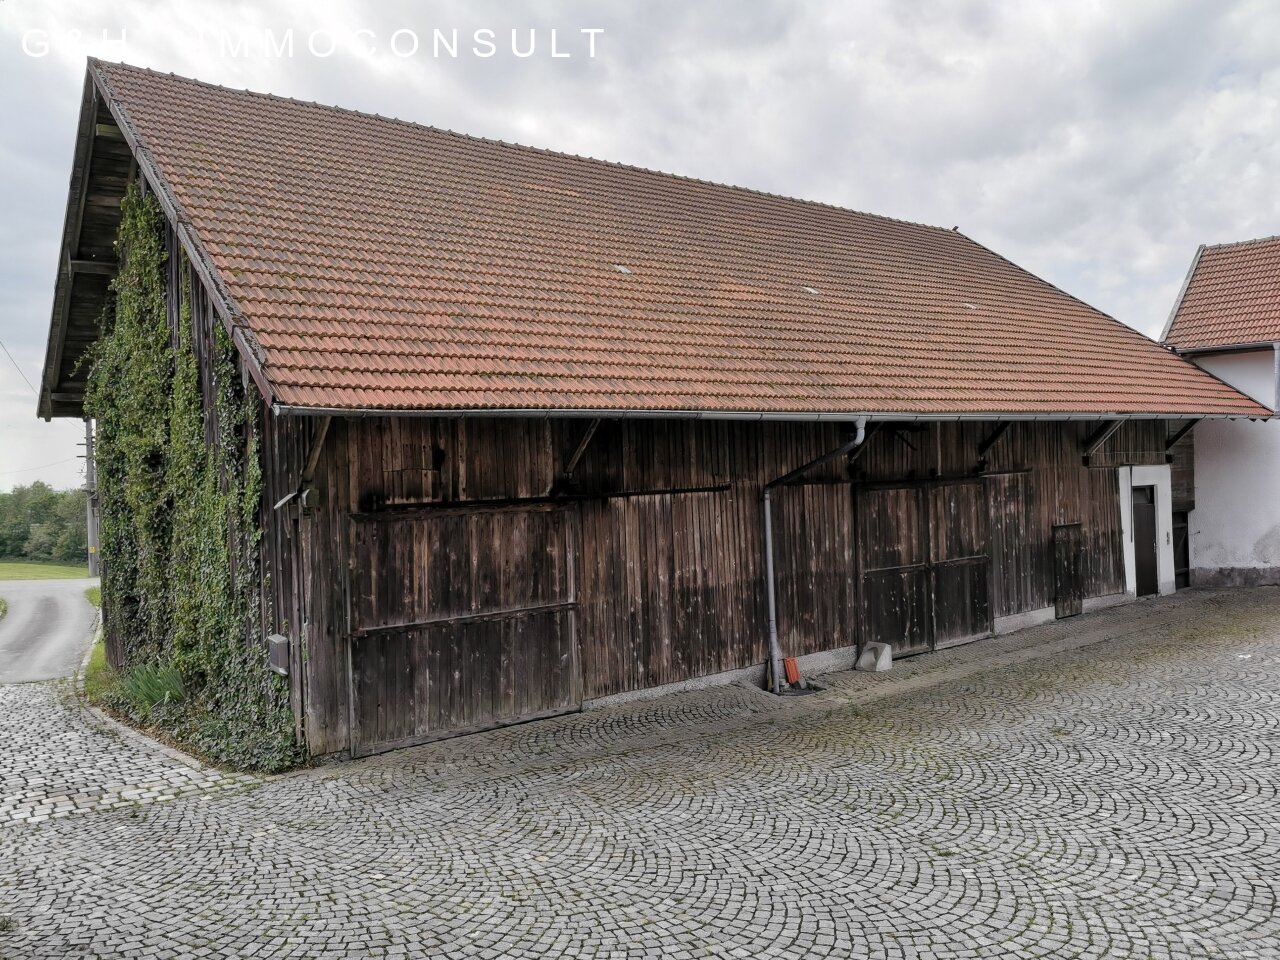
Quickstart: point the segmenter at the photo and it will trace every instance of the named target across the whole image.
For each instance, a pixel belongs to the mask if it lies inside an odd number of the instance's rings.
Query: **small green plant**
[[[186,697],[181,673],[170,664],[144,664],[131,669],[120,679],[120,692],[139,714],[146,716],[159,705],[181,703]]]
[[[13,919],[7,916],[0,916],[0,933],[11,932],[15,926]]]
[[[85,590],[85,596],[89,603],[96,607],[101,607],[101,587],[90,587]]]
[[[105,707],[117,692],[119,679],[106,660],[105,644],[100,640],[94,645],[84,672],[84,695],[90,702]]]
[[[7,601],[0,597],[0,619],[3,619],[7,612],[8,606]]]

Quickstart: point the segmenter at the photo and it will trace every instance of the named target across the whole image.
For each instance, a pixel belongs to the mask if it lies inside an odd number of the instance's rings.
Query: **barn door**
[[[350,645],[352,754],[359,755],[581,708],[582,687],[577,646],[572,540],[568,513],[541,505],[528,508],[433,510],[407,515],[361,515],[353,518]]]
[[[861,577],[862,642],[883,642],[892,644],[895,658],[932,650],[932,623],[930,597],[930,570],[925,487],[917,485],[891,488],[869,487],[857,493],[857,535]]]
[[[989,633],[992,626],[988,521],[985,488],[981,480],[865,488],[857,492],[857,529],[863,642],[892,643],[895,657],[909,656]]]
[[[931,597],[935,647],[942,647],[989,633],[992,628],[992,607],[990,594],[989,519],[985,484],[980,480],[934,484],[928,489],[930,516]]]
[[[1085,589],[1084,581],[1083,542],[1082,524],[1075,523],[1053,527],[1054,570],[1055,586],[1055,617],[1060,619],[1082,614]]]

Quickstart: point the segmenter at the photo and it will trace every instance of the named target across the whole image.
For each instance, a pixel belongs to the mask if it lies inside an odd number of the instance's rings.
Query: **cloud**
[[[1197,244],[1280,233],[1280,6],[1265,0],[1115,4],[1100,0],[875,2],[548,2],[524,9],[502,2],[346,2],[188,3],[9,0],[0,5],[0,84],[19,91],[0,137],[0,164],[13,192],[0,230],[0,334],[34,379],[42,356],[85,54],[94,53],[227,84],[333,103],[483,135],[617,160],[961,229],[976,239],[1144,332],[1157,336]],[[31,421],[32,404],[5,361],[0,368],[0,471],[74,455],[75,425],[42,427]],[[21,36],[31,28],[49,31],[51,54],[38,59],[21,55]],[[538,54],[525,60],[509,54],[509,32],[538,30]],[[458,58],[429,56],[435,29],[460,33]],[[486,60],[467,53],[476,29],[493,29],[499,53]],[[420,54],[402,59],[387,50],[397,29],[418,34]],[[309,55],[306,40],[317,30],[339,41],[332,57]],[[265,30],[278,42],[292,28],[294,57],[266,55]],[[248,57],[227,56],[222,33],[258,45]],[[586,58],[577,29],[602,28],[595,59]],[[545,54],[552,27],[576,55],[555,60]]]

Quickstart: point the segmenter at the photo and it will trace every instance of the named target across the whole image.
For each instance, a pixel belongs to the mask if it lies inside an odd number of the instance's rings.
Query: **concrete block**
[[[864,648],[856,663],[856,669],[860,671],[873,672],[884,672],[892,669],[892,648],[889,643],[868,643]]]

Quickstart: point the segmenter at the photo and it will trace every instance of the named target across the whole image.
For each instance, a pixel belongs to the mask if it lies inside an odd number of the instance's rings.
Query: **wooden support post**
[[[986,467],[988,453],[1012,425],[1012,421],[1003,421],[998,424],[979,445],[977,453],[978,466],[980,470]]]
[[[1101,422],[1086,438],[1083,444],[1083,462],[1085,466],[1090,466],[1092,456],[1122,425],[1124,421],[1119,420]]]
[[[1167,437],[1165,447],[1166,461],[1171,464],[1174,460],[1173,449],[1179,441],[1189,434],[1199,421],[1193,419],[1186,423],[1172,434]]]
[[[332,416],[324,416],[320,421],[315,438],[312,443],[307,462],[301,476],[300,489],[310,486],[313,481],[326,437],[331,424]]]
[[[1165,446],[1166,452],[1171,452],[1173,447],[1197,425],[1198,419],[1189,421],[1167,438]]]
[[[568,461],[562,474],[552,482],[548,495],[555,495],[564,490],[572,480],[573,474],[585,453],[601,422],[601,418],[594,418],[590,422],[571,456]]]
[[[595,418],[590,423],[566,466],[565,473],[566,480],[570,478],[576,469],[590,442],[594,436],[601,422],[600,418]]]
[[[274,504],[273,509],[278,510],[296,498],[300,498],[305,507],[306,492],[311,488],[327,434],[332,420],[332,416],[323,416],[319,421],[316,434],[309,449],[307,461],[301,474],[297,488]]]

